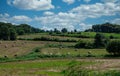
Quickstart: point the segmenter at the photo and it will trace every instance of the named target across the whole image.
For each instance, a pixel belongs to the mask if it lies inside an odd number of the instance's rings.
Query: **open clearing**
[[[0,76],[64,76],[64,72],[63,71],[66,70],[68,67],[70,67],[70,64],[75,64],[88,69],[96,70],[96,71],[120,70],[120,59],[112,59],[112,57],[108,58],[104,56],[108,55],[108,52],[105,50],[105,48],[101,48],[101,49],[84,49],[85,48],[78,49],[73,47],[77,42],[56,42],[56,41],[33,41],[34,40],[0,41],[0,58],[1,58],[0,62]],[[37,37],[47,37],[52,39],[52,38],[58,38],[58,39],[64,40],[65,39],[74,39],[74,40],[80,40],[80,39],[85,41],[93,41],[94,39],[91,37],[91,38],[76,38],[76,37],[68,37],[68,36],[62,37],[62,36],[51,36],[47,34],[31,34],[31,35],[23,35],[23,36],[19,36],[19,38],[36,38]],[[35,48],[38,48],[40,51],[37,52],[34,52],[34,50]],[[34,60],[32,60],[28,58],[28,61],[27,58],[25,60],[24,57],[29,57],[32,58],[33,57]],[[15,55],[19,56],[18,60],[14,61],[15,58],[18,59],[15,57]],[[11,62],[8,62],[9,60],[8,61],[4,61],[4,59],[7,59],[7,58],[11,60]],[[40,58],[41,57],[35,58],[37,56],[43,55],[43,58]],[[57,55],[57,57],[52,57],[52,54],[54,56]],[[91,57],[89,57],[89,52]],[[21,60],[19,60],[19,58],[21,58]],[[23,58],[23,61],[22,58]],[[2,60],[3,60],[3,63]],[[12,60],[13,59],[13,61]]]
[[[42,59],[38,60],[26,61],[14,62],[0,63],[0,75],[3,76],[64,76],[62,72],[62,71],[66,69],[72,61],[76,61],[78,64],[81,63],[83,64],[81,66],[83,67],[90,68],[103,71],[104,70],[120,70],[120,60],[118,59],[94,59],[90,58],[92,59],[44,59],[44,60]]]

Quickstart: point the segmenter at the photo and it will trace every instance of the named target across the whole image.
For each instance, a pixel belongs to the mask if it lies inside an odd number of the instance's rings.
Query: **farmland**
[[[120,69],[119,63],[120,63],[119,57],[115,58],[109,57],[106,56],[109,55],[105,48],[96,48],[92,49],[78,48],[74,48],[74,45],[80,40],[86,41],[89,42],[93,42],[94,40],[92,37],[88,38],[81,38],[66,36],[63,37],[63,36],[50,35],[46,33],[41,33],[36,34],[24,35],[18,36],[18,40],[14,41],[0,41],[0,75],[4,76],[8,75],[6,76],[63,76],[65,75],[68,68],[72,65],[79,65],[79,67],[86,68],[98,71],[101,74],[111,71],[119,71]],[[76,40],[72,42],[70,41],[53,41],[49,40],[45,41],[39,40],[32,40],[35,38],[39,38],[41,37],[45,37],[53,39],[56,38],[60,40],[65,40],[69,39],[74,40]],[[119,40],[119,37],[116,39]],[[89,54],[90,51],[90,56]],[[92,71],[91,74],[92,76]],[[22,37],[22,41],[21,39]],[[109,37],[109,34],[108,35]],[[114,34],[113,35],[114,37]],[[116,34],[115,35],[116,37]]]

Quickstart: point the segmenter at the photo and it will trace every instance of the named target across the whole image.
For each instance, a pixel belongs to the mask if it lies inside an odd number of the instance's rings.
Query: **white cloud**
[[[74,28],[73,24],[74,26],[77,22],[78,24],[78,20],[74,19],[76,18],[76,15],[72,13],[66,13],[60,12],[60,13],[50,16],[36,17],[35,20],[39,22],[43,25],[44,25],[44,27],[52,28],[51,27],[54,29],[55,28],[59,29],[66,28],[70,30],[73,30]]]
[[[64,0],[62,1],[68,4],[72,4],[76,1],[74,0]]]
[[[43,15],[54,15],[54,13],[49,11],[47,11],[43,13],[45,14]]]
[[[69,30],[74,30],[77,25],[77,30],[84,30],[91,27],[91,25],[89,24],[82,23],[88,18],[96,18],[96,19],[100,17],[107,16],[113,16],[117,14],[120,14],[120,5],[113,2],[114,3],[110,2],[105,2],[107,3],[100,3],[81,5],[77,7],[73,8],[73,9],[67,12],[60,12],[56,14],[52,12],[48,11],[44,12],[43,15],[44,16],[36,16],[35,18],[31,19],[31,18],[24,15],[10,17],[9,14],[0,14],[0,21],[2,20],[17,23],[24,23],[22,22],[26,23],[25,22],[31,23],[29,22],[34,21],[40,24],[41,26],[42,24],[42,28],[48,30],[50,30],[56,28],[61,30],[63,28],[67,28]],[[117,25],[120,21],[119,17],[118,19],[114,20],[113,19],[113,23],[117,23]]]
[[[101,0],[101,1],[106,3],[111,2],[113,3],[118,1],[120,0]]]
[[[38,10],[36,11],[43,10],[49,10],[54,8],[53,4],[52,6],[52,1],[50,0],[7,0],[7,3],[10,5],[12,5],[18,8],[26,10]]]
[[[84,2],[88,2],[87,3],[91,1],[92,0],[84,0]]]
[[[77,30],[81,30],[79,31],[89,29],[93,26],[90,24],[80,23],[78,27],[80,28]]]
[[[4,14],[0,14],[0,22],[8,22],[9,14],[5,13]]]
[[[28,23],[32,21],[32,19],[31,18],[24,15],[15,16],[11,17],[10,16],[10,15],[6,13],[4,14],[0,14],[0,22],[8,22],[16,24],[24,23]]]
[[[120,12],[120,6],[116,4],[112,3],[104,3],[106,4],[99,3],[95,3],[97,4],[87,5],[81,5],[71,10],[70,12],[75,13],[79,15],[82,15],[87,18],[95,18],[103,16],[110,16],[115,15],[115,14]]]
[[[26,16],[22,15],[18,16],[14,16],[10,19],[16,22],[30,22],[32,19]]]
[[[44,28],[56,28],[60,29],[62,28],[66,28],[70,30],[73,30],[74,29],[76,25],[77,25],[81,26],[78,28],[81,30],[85,30],[86,28],[90,28],[91,26],[91,25],[83,23],[84,20],[88,18],[98,18],[104,16],[112,16],[120,12],[120,6],[116,5],[118,4],[112,3],[103,3],[105,4],[99,3],[95,3],[97,4],[85,5],[81,5],[75,8],[74,8],[68,12],[60,12],[57,14],[56,14],[49,16],[36,17],[35,20],[42,24]]]
[[[119,24],[120,26],[120,18],[117,18],[111,21],[111,22],[115,24]]]

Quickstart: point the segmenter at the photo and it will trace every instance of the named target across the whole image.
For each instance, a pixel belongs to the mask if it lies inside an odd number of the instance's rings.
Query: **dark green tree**
[[[102,34],[98,33],[96,34],[94,40],[95,38],[94,43],[94,47],[96,48],[105,47],[105,40],[104,42],[105,38]]]
[[[63,33],[67,33],[68,32],[66,28],[64,28],[60,31]]]
[[[10,38],[10,31],[8,27],[4,25],[0,25],[0,39],[7,40],[11,39]]]
[[[107,52],[108,52],[113,55],[120,55],[120,41],[116,40],[110,42],[109,43],[106,48]]]
[[[11,28],[10,29],[10,40],[16,40],[17,38],[17,34],[15,29]]]
[[[61,32],[56,28],[55,27],[54,31],[57,35],[58,34]]]

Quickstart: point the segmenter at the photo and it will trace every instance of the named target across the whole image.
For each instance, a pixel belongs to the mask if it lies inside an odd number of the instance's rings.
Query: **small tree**
[[[60,31],[63,33],[67,33],[68,32],[66,28],[64,28]]]
[[[104,42],[105,38],[102,34],[98,33],[96,34],[94,40],[95,38],[94,43],[94,47],[97,48],[101,47],[105,47],[105,40]]]
[[[10,38],[10,31],[8,27],[4,25],[3,25],[1,26],[0,27],[0,39],[7,40],[11,39]]]
[[[10,31],[10,40],[16,40],[17,38],[17,34],[15,30],[16,29],[11,28]]]
[[[120,55],[120,41],[116,40],[109,42],[106,48],[107,52],[108,52],[113,55]]]

